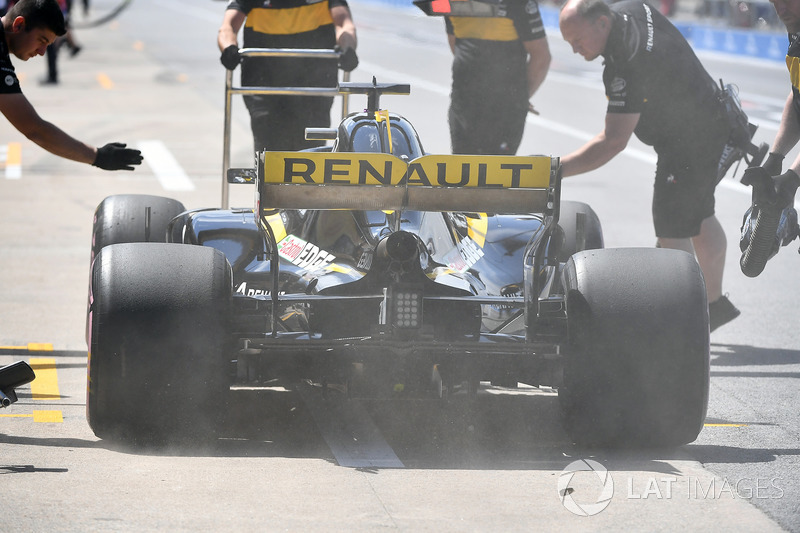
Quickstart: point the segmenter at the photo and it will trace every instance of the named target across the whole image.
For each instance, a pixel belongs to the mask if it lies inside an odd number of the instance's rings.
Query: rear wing
[[[280,209],[310,209],[397,210],[471,212],[488,212],[502,214],[541,213],[547,216],[554,216],[559,204],[560,186],[559,159],[546,156],[524,156],[426,155],[410,161],[385,153],[306,152],[261,152],[258,157],[256,171],[245,178],[257,182],[261,210]]]

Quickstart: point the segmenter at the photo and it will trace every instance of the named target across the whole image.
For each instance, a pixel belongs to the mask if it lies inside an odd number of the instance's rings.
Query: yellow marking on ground
[[[17,165],[21,164],[21,143],[15,142],[11,142],[7,144],[7,148],[6,165]]]
[[[184,83],[188,81],[188,77],[187,75],[182,73],[177,75],[177,81],[181,83]]]
[[[703,425],[706,427],[746,427],[749,425],[747,424],[746,424],[724,423],[707,423]]]
[[[49,343],[29,343],[24,346],[0,346],[0,350],[17,350],[40,351],[53,351],[53,345]]]
[[[7,144],[5,167],[5,177],[8,179],[17,179],[21,178],[21,162],[22,156],[21,143],[15,142],[11,142]]]
[[[34,423],[63,423],[63,415],[61,410],[34,410],[32,414],[0,414],[0,418],[33,418]]]
[[[50,343],[27,343],[27,351],[53,351],[53,345]]]
[[[133,49],[137,51],[141,51],[144,50],[145,46],[143,42],[141,41],[135,41],[133,44]]]
[[[62,411],[58,410],[33,410],[33,419],[35,423],[63,423]]]
[[[109,90],[114,87],[114,83],[107,75],[103,73],[99,73],[96,78],[98,82],[103,89]]]
[[[33,400],[56,400],[61,398],[59,388],[55,360],[54,358],[30,358],[30,365],[36,374],[36,378],[31,383],[31,389]]]

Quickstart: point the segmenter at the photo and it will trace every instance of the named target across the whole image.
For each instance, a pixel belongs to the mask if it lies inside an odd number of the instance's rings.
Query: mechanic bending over
[[[41,118],[22,92],[10,58],[10,53],[25,62],[32,57],[44,55],[47,47],[66,32],[64,17],[57,0],[18,0],[2,18],[0,29],[0,111],[17,130],[46,150],[58,156],[79,162],[90,164],[106,170],[132,170],[143,161],[139,150],[129,149],[123,143],[110,143],[99,148],[95,148],[73,138],[53,124]]]
[[[724,230],[715,215],[715,193],[718,166],[730,132],[723,104],[718,97],[718,87],[681,34],[661,13],[640,1],[621,2],[609,6],[602,0],[569,0],[561,9],[559,25],[562,35],[576,53],[591,61],[602,55],[604,60],[603,80],[608,101],[604,130],[581,148],[561,158],[563,177],[572,176],[599,168],[623,150],[634,132],[643,143],[653,146],[658,156],[652,205],[653,217],[658,246],[686,251],[695,255],[704,275],[709,303],[710,327],[712,331],[737,317],[741,313],[721,291],[727,242]]]
[[[451,146],[453,154],[478,154],[515,155],[521,141],[528,111],[535,112],[529,101],[543,82],[550,66],[551,56],[538,6],[536,0],[499,0],[499,10],[504,16],[492,17],[446,17],[445,22],[450,46],[453,53],[451,101],[448,117],[451,137]]]
[[[770,0],[773,5],[780,20],[784,23],[789,34],[789,45],[786,57],[786,61],[790,74],[791,88],[784,107],[778,132],[772,145],[772,149],[763,166],[773,178],[773,182],[783,207],[791,206],[794,202],[795,195],[800,182],[800,155],[794,160],[785,173],[781,173],[784,157],[800,140],[800,0]]]
[[[342,53],[338,66],[349,73],[359,64],[355,51],[357,45],[356,32],[346,0],[285,0],[278,2],[259,0],[231,0],[228,4],[218,36],[218,45],[221,52],[221,63],[231,71],[242,62],[242,86],[277,87],[335,87],[338,81],[337,66],[331,59],[283,58],[241,58],[236,35],[244,24],[243,48],[339,49]],[[266,95],[245,95],[244,100],[250,114],[255,150],[298,150],[324,144],[305,140],[305,127],[329,127],[333,97]]]

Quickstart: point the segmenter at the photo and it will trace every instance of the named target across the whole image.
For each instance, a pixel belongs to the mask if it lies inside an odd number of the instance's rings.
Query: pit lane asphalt
[[[64,422],[35,422],[32,417],[0,418],[0,470],[4,495],[0,508],[5,522],[30,531],[253,529],[438,529],[671,530],[682,527],[764,531],[797,528],[799,445],[796,390],[800,353],[796,330],[797,258],[795,246],[782,250],[760,278],[748,280],[737,271],[736,234],[748,197],[731,186],[718,194],[718,212],[730,238],[726,287],[744,315],[712,335],[712,385],[709,423],[697,442],[676,451],[636,453],[576,450],[564,439],[553,394],[487,390],[477,405],[369,404],[367,410],[406,469],[352,469],[339,467],[306,406],[295,397],[279,400],[277,409],[261,394],[242,391],[234,404],[228,437],[209,448],[140,451],[111,446],[94,438],[84,419],[85,346],[83,328],[92,210],[105,195],[119,193],[166,194],[194,207],[218,205],[221,168],[222,77],[213,40],[224,3],[137,0],[116,25],[76,34],[86,45],[77,58],[61,57],[62,85],[40,88],[36,82],[46,69],[43,58],[17,65],[28,97],[45,117],[87,142],[161,141],[196,187],[190,191],[165,192],[150,161],[134,173],[110,173],[54,158],[20,137],[5,123],[0,124],[3,144],[11,139],[22,144],[21,179],[0,181],[2,346],[21,347],[32,341],[53,343],[53,354],[0,349],[0,364],[31,357],[54,358],[58,374],[60,396],[35,400],[31,391],[2,415],[61,410]],[[412,81],[412,97],[386,97],[383,105],[413,120],[429,152],[447,152],[446,110],[450,57],[439,22],[354,2],[361,41],[357,81],[367,81],[373,73],[390,81]],[[601,128],[604,106],[597,65],[578,62],[554,35],[554,71],[533,102],[543,115],[530,124],[520,153],[562,154]],[[652,167],[647,148],[634,143],[631,151],[590,176],[566,181],[564,197],[591,202],[603,222],[608,246],[652,246],[649,208]],[[563,469],[575,459],[592,457],[609,470],[616,487],[607,509],[592,517],[576,517],[561,505],[556,489]],[[774,122],[775,104],[785,92],[785,74],[777,67],[748,66],[748,77],[736,74],[741,65],[713,64],[741,85],[754,116]],[[234,165],[251,163],[247,122],[240,105],[234,132]],[[592,504],[601,494],[594,475],[575,475],[574,500]],[[251,205],[252,190],[234,189],[232,205]],[[770,142],[774,131],[761,130],[762,139]],[[100,73],[111,85],[98,83]]]

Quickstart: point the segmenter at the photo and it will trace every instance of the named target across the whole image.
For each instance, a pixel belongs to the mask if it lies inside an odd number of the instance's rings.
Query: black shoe
[[[734,306],[726,296],[721,296],[719,299],[709,304],[709,327],[711,332],[723,325],[731,321],[740,315],[740,311]]]
[[[70,56],[73,57],[74,57],[81,52],[82,48],[81,46],[73,46],[70,50]]]
[[[39,84],[44,86],[45,85],[56,85],[58,84],[58,80],[53,78],[44,78],[39,81]]]

